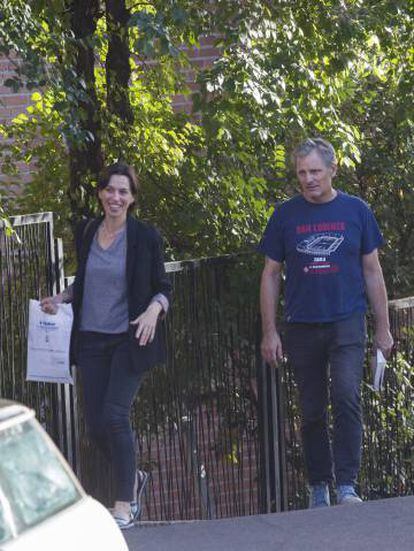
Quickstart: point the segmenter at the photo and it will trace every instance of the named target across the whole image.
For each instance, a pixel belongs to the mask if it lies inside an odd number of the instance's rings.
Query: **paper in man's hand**
[[[381,350],[377,349],[375,354],[372,356],[371,363],[372,379],[372,383],[371,388],[375,391],[382,391],[386,364],[386,360]]]

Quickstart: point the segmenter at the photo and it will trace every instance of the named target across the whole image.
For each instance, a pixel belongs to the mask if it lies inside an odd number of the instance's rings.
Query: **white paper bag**
[[[69,356],[70,337],[73,318],[71,304],[59,304],[57,314],[53,315],[47,314],[41,310],[39,301],[30,299],[29,305],[28,355],[27,360],[27,373],[26,380],[36,381],[74,384],[70,373]]]

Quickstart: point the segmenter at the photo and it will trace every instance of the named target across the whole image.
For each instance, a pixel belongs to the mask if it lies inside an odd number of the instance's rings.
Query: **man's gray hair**
[[[292,160],[295,167],[298,157],[305,157],[314,151],[318,153],[323,161],[327,167],[337,164],[336,156],[335,151],[331,143],[321,138],[308,138],[303,142],[298,145],[294,150],[292,154]]]

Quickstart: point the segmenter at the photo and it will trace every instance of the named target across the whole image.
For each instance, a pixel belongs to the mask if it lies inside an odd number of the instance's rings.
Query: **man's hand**
[[[264,334],[262,339],[261,346],[261,351],[264,361],[273,367],[277,367],[277,364],[282,361],[283,357],[283,353],[281,340],[279,335],[275,329],[274,331],[268,332]]]
[[[383,354],[385,358],[388,358],[392,350],[393,344],[394,346],[394,341],[392,336],[388,328],[382,329],[377,328],[375,332],[374,341],[374,346],[378,349],[380,349]]]
[[[152,302],[144,312],[134,320],[129,323],[132,325],[136,325],[137,327],[135,334],[135,336],[138,341],[140,346],[144,346],[149,343],[151,343],[154,338],[158,319],[160,313],[162,309],[161,305],[157,302]]]

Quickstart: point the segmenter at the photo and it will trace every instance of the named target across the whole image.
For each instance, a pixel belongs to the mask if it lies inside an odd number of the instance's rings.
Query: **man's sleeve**
[[[283,229],[281,223],[280,211],[276,208],[268,222],[262,238],[257,248],[257,250],[273,260],[279,262],[283,262],[285,258],[285,248],[283,236]]]
[[[364,228],[362,236],[362,254],[368,254],[379,247],[383,245],[385,241],[379,228],[378,224],[372,211],[366,204],[364,223]]]

